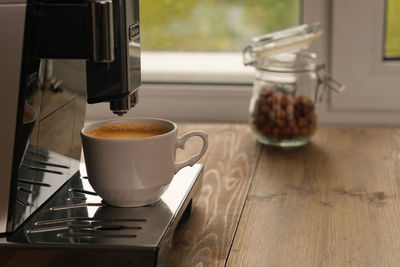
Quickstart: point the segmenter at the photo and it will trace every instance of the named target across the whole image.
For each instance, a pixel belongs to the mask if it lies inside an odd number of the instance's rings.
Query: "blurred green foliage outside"
[[[400,0],[387,0],[386,34],[385,51],[385,56],[390,58],[391,57],[400,57],[400,17],[399,13],[400,9]]]
[[[142,50],[161,51],[241,51],[249,41],[251,37],[287,28],[299,24],[301,9],[301,0],[140,0],[141,32],[141,42]]]

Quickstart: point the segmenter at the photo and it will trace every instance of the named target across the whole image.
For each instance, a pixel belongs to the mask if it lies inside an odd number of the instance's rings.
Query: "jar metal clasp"
[[[346,90],[346,86],[335,79],[329,74],[326,70],[325,64],[322,64],[317,67],[316,73],[318,78],[318,83],[317,88],[315,92],[316,96],[315,99],[319,101],[317,102],[322,102],[323,99],[327,90],[332,90],[337,93],[341,93]],[[322,86],[322,89],[320,93],[320,86]]]
[[[253,65],[254,61],[254,57],[252,51],[252,46],[250,45],[248,45],[244,48],[243,53],[243,61],[244,65],[248,66],[249,65]]]

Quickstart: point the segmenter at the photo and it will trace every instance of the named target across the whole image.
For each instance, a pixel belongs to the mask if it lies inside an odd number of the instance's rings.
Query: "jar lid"
[[[301,51],[299,52],[289,52],[272,55],[268,57],[264,58],[256,58],[252,64],[252,65],[258,69],[270,71],[281,72],[297,72],[312,71],[316,71],[318,67],[318,63],[316,54],[311,52],[305,51]]]
[[[290,28],[285,30],[254,37],[251,40],[250,44],[243,50],[243,60],[245,65],[253,65],[256,67],[260,67],[265,68],[267,63],[270,64],[278,64],[280,69],[285,65],[291,69],[301,70],[301,66],[306,68],[302,70],[309,70],[310,65],[316,65],[316,54],[305,52],[304,49],[308,48],[311,43],[322,34],[318,23],[310,25],[306,24]],[[291,64],[296,66],[288,66]]]

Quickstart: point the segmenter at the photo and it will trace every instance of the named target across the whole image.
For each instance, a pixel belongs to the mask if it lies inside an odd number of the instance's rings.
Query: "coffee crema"
[[[130,123],[128,124],[110,125],[102,126],[93,130],[85,132],[86,135],[97,138],[113,139],[140,138],[150,137],[159,135],[164,134],[170,131],[168,127],[160,125],[142,125]]]

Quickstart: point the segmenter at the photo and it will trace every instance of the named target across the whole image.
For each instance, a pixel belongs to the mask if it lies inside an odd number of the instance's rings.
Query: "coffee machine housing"
[[[78,171],[80,155],[80,141],[79,132],[82,127],[84,119],[85,102],[91,103],[109,102],[111,111],[121,116],[137,103],[137,90],[141,83],[140,68],[140,43],[139,0],[0,0],[0,35],[3,39],[0,43],[0,100],[0,119],[2,126],[0,133],[0,234],[14,231],[23,223]]]

